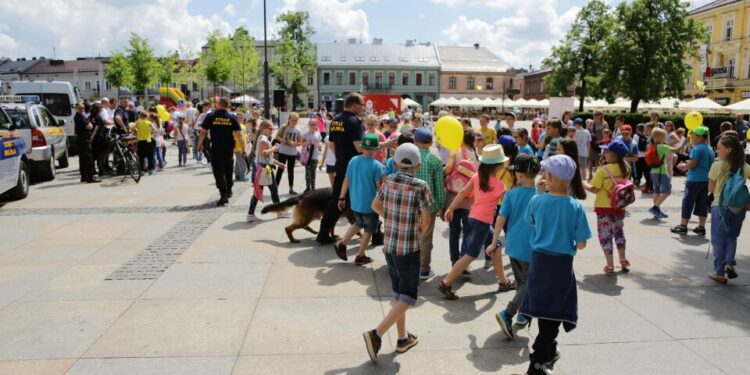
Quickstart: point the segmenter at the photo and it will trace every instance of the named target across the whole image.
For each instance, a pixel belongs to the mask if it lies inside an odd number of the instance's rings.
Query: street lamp
[[[268,45],[267,34],[266,11],[266,0],[263,1],[264,29],[264,67],[263,65],[264,73],[264,111],[266,119],[271,119],[270,112],[270,103],[269,82],[268,59],[268,51],[267,49]]]

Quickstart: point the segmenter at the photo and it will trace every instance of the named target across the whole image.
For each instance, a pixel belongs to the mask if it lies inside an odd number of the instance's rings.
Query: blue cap
[[[543,170],[548,172],[560,180],[569,181],[573,179],[577,166],[574,160],[570,157],[566,155],[556,155],[546,159],[541,162],[541,166]]]
[[[414,134],[414,139],[416,142],[423,143],[428,143],[432,142],[433,138],[433,133],[429,129],[422,127],[415,129]]]
[[[584,124],[584,120],[581,118],[575,118],[573,122],[575,123],[573,124]]]
[[[501,145],[506,147],[510,146],[515,145],[515,141],[513,137],[508,135],[503,135],[498,139],[497,143]]]
[[[622,157],[626,156],[629,152],[628,148],[623,141],[619,140],[615,140],[608,144],[609,145],[604,145],[600,146],[601,149],[613,152],[619,156]]]

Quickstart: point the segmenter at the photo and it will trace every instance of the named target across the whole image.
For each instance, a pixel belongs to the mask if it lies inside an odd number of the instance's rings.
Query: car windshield
[[[12,123],[15,125],[16,129],[25,129],[30,127],[30,122],[28,116],[27,110],[24,108],[6,108],[5,111],[11,118]]]
[[[72,114],[71,103],[67,94],[57,93],[19,93],[18,96],[27,95],[38,95],[41,99],[41,104],[45,106],[54,116],[69,116]]]

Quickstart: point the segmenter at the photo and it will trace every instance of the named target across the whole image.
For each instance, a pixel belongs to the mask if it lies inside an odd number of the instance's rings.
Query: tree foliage
[[[119,52],[116,52],[111,55],[104,72],[104,77],[110,84],[118,89],[129,86],[133,81],[133,75],[131,69],[130,63],[123,53]]]
[[[158,74],[158,80],[162,86],[166,86],[175,81],[175,74],[178,69],[178,65],[179,57],[176,51],[172,53],[168,53],[164,56],[157,58],[159,68],[157,72]]]
[[[216,86],[225,82],[232,76],[232,64],[234,60],[233,53],[234,55],[232,42],[225,36],[221,34],[218,30],[214,30],[208,35],[207,42],[207,46],[200,55],[200,66],[203,74],[207,80],[213,83],[215,93]]]
[[[141,37],[135,33],[131,33],[131,37],[128,45],[125,49],[125,54],[129,63],[133,79],[131,84],[135,92],[143,92],[145,97],[147,95],[146,90],[157,82],[158,77],[158,73],[160,69],[159,64],[154,55],[154,50],[150,45],[147,39]]]
[[[640,102],[655,100],[665,96],[680,97],[684,94],[685,85],[691,69],[684,61],[686,57],[695,56],[698,43],[703,36],[703,31],[694,20],[688,18],[688,3],[680,0],[635,0],[630,3],[623,2],[618,5],[615,12],[616,21],[612,32],[607,41],[607,62],[602,84],[608,100],[613,100],[615,95],[621,94],[632,99],[631,112],[635,112]]]
[[[236,85],[240,85],[243,95],[246,91],[248,86],[252,86],[257,83],[260,73],[260,59],[255,47],[254,39],[250,35],[248,31],[243,27],[238,27],[231,37],[232,46],[234,50],[231,73],[231,79]]]
[[[583,110],[583,103],[586,96],[603,97],[602,90],[600,84],[602,75],[605,69],[606,42],[612,30],[612,20],[607,4],[600,0],[593,0],[580,10],[571,28],[560,45],[553,47],[552,55],[543,62],[543,65],[553,68],[552,73],[545,77],[545,86],[548,93],[553,96],[569,96],[569,86],[576,85],[576,94],[580,96],[581,110]]]
[[[201,73],[202,69],[200,65],[200,60],[197,60],[193,52],[180,43],[177,52],[180,59],[178,63],[179,65],[178,69],[173,78],[175,83],[188,87],[188,91],[193,91],[193,83],[200,89],[203,85],[203,77]],[[193,96],[191,92],[189,96]]]
[[[292,105],[295,109],[301,101],[300,95],[309,92],[306,83],[308,75],[316,73],[316,53],[315,48],[310,39],[315,30],[309,24],[309,16],[307,12],[299,12],[288,12],[277,16],[276,20],[281,26],[279,33],[279,40],[276,50],[275,60],[270,69],[278,86],[292,95]]]

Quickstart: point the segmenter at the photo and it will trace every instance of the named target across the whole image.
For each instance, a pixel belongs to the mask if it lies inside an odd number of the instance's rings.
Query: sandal
[[[725,277],[715,274],[710,274],[709,277],[711,279],[718,283],[723,284],[727,284],[727,280]]]
[[[516,284],[514,280],[508,280],[507,282],[503,283],[498,283],[498,293],[501,293],[516,289]]]
[[[630,267],[631,266],[630,262],[626,259],[621,259],[620,262],[621,267],[624,269],[626,269]]]
[[[613,274],[614,272],[614,266],[610,265],[608,265],[604,267],[603,272],[606,274]]]

